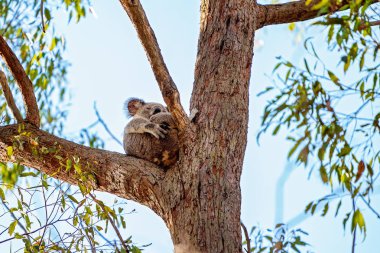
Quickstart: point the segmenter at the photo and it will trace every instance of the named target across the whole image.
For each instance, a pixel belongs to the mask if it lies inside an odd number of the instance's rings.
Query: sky
[[[309,170],[296,166],[286,158],[291,144],[285,141],[285,131],[274,137],[269,134],[262,135],[259,146],[255,138],[260,128],[261,116],[268,97],[257,97],[257,93],[261,91],[271,84],[272,69],[277,62],[276,56],[282,56],[296,63],[301,61],[305,52],[295,33],[290,33],[286,24],[260,30],[256,34],[256,45],[250,87],[250,96],[249,135],[241,183],[242,195],[242,211],[241,218],[247,227],[258,226],[262,228],[273,228],[277,222],[289,223],[310,233],[304,239],[311,245],[312,252],[350,252],[352,239],[349,230],[343,231],[342,222],[344,211],[336,219],[331,212],[325,217],[316,216],[310,217],[303,215],[303,211],[308,203],[329,193],[330,189],[322,185],[319,175],[312,174],[309,178]],[[118,1],[100,0],[92,2],[96,15],[90,15],[78,24],[67,25],[64,21],[59,22],[57,31],[65,35],[67,46],[66,58],[71,62],[68,77],[72,100],[66,131],[71,134],[97,120],[92,106],[96,102],[98,110],[112,132],[121,140],[123,129],[127,121],[122,109],[124,101],[130,97],[138,97],[148,101],[163,102],[162,98],[145,54],[132,25]],[[192,86],[199,28],[199,1],[144,0],[143,6],[155,32],[168,68],[180,92],[183,105],[188,111]],[[126,217],[127,233],[131,235],[133,240],[140,245],[152,243],[144,252],[151,253],[173,252],[173,247],[168,230],[160,218],[147,208],[128,200],[127,208],[137,211]],[[375,252],[379,247],[380,221],[371,213],[364,209],[367,226],[367,238],[363,242],[361,234],[358,238],[357,252]],[[106,138],[106,149],[123,152],[122,147],[112,140],[102,129],[99,133]],[[376,195],[372,200],[373,206],[380,206],[380,198]],[[345,200],[342,210],[349,210],[349,200]],[[114,197],[106,194],[100,194],[106,200]],[[305,33],[303,37],[316,35]],[[321,50],[325,47],[322,39]]]

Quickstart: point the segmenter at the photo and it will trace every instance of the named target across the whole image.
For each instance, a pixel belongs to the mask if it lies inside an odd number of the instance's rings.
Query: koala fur
[[[126,126],[124,130],[124,149],[127,155],[134,156],[154,163],[163,167],[168,167],[176,162],[178,158],[178,131],[171,115],[164,106],[158,103],[147,103],[140,99],[132,98],[126,101],[125,105],[128,115],[134,117]]]

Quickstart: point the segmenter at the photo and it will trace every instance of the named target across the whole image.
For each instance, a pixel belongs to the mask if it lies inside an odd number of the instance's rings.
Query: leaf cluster
[[[304,241],[303,237],[309,235],[301,229],[295,229],[289,230],[286,225],[282,224],[277,224],[274,229],[269,229],[263,230],[256,226],[253,226],[249,234],[249,239],[251,243],[251,248],[244,251],[244,252],[261,253],[286,253],[297,252],[297,253],[304,252],[308,248],[309,244]],[[242,246],[247,245],[247,241],[244,241]]]
[[[287,129],[285,133],[289,141],[293,143],[288,155],[312,170],[317,169],[322,182],[331,187],[332,194],[321,199],[310,203],[306,208],[306,212],[314,214],[318,206],[323,204],[322,217],[327,214],[331,199],[349,197],[353,204],[343,220],[344,227],[351,218],[351,231],[355,232],[358,227],[361,231],[366,232],[364,216],[360,210],[364,204],[377,215],[377,211],[370,206],[370,200],[380,174],[380,154],[379,147],[380,127],[379,123],[380,115],[379,103],[380,99],[380,76],[378,53],[380,48],[379,29],[370,25],[374,18],[379,16],[379,6],[368,7],[371,1],[349,1],[349,5],[343,6],[347,11],[342,14],[329,15],[312,24],[317,27],[321,27],[326,33],[329,54],[328,58],[319,54],[314,45],[314,41],[311,37],[305,41],[304,46],[308,54],[303,60],[303,64],[295,64],[280,57],[274,71],[278,78],[274,86],[267,87],[260,95],[271,92],[275,93],[266,106],[262,120],[262,129],[258,136],[272,128],[272,135],[276,135],[283,129]],[[318,8],[330,8],[329,0]],[[338,59],[334,69],[331,65],[331,59]],[[338,214],[341,206],[340,200],[334,213]],[[358,199],[362,202],[360,207]]]

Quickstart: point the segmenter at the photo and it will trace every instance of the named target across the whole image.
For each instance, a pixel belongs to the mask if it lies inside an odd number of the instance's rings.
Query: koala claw
[[[160,125],[156,124],[155,124],[153,128],[148,131],[148,132],[158,139],[162,138],[166,138],[165,137],[168,132],[168,131],[161,127]]]

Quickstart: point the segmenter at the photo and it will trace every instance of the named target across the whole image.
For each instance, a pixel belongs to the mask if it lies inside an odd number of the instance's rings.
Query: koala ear
[[[124,104],[124,109],[126,113],[127,117],[130,117],[135,115],[139,108],[140,109],[145,103],[142,99],[136,98],[130,98],[126,100]]]

